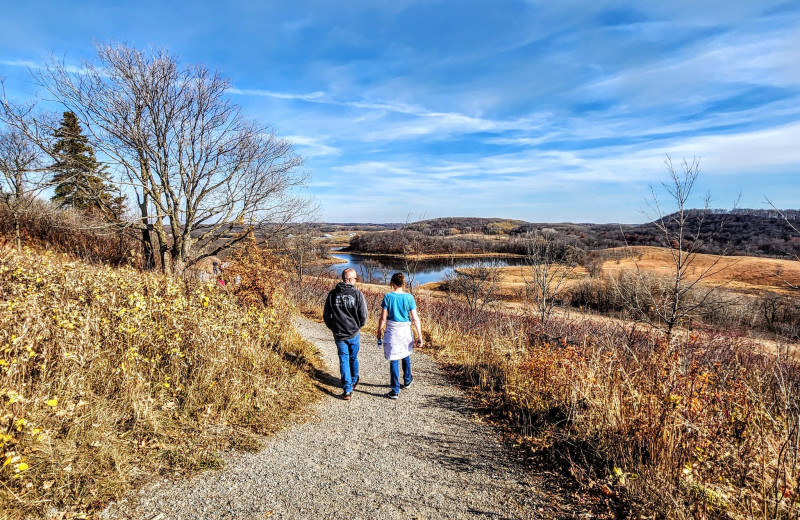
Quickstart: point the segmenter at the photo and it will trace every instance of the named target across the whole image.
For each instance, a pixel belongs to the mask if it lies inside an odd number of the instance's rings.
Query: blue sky
[[[231,96],[252,116],[273,126],[277,133],[293,141],[312,177],[304,193],[318,202],[320,220],[344,222],[394,222],[444,216],[493,216],[552,222],[641,222],[649,185],[665,180],[664,155],[669,152],[675,160],[700,155],[702,168],[697,200],[710,190],[714,207],[729,207],[741,191],[741,206],[763,208],[765,195],[781,207],[799,207],[800,196],[800,1],[671,1],[667,2],[541,1],[297,1],[291,2],[221,1],[42,1],[6,4],[0,24],[0,69],[9,97],[23,99],[37,94],[26,73],[51,52],[75,64],[94,56],[94,42],[120,41],[140,47],[166,47],[187,62],[201,62],[220,70],[232,80]]]

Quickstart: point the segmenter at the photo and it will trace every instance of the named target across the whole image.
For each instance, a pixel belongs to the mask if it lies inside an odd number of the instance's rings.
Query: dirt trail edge
[[[413,384],[394,401],[383,396],[388,390],[388,366],[373,337],[362,335],[360,356],[361,381],[349,402],[340,399],[336,350],[329,331],[322,325],[299,317],[295,326],[310,341],[316,345],[327,366],[327,372],[316,385],[325,394],[313,411],[311,419],[268,438],[261,452],[227,455],[224,469],[177,481],[159,480],[104,511],[101,518],[110,519],[339,519],[447,519],[480,518],[503,519],[557,518],[562,516],[549,505],[535,479],[504,445],[498,432],[484,424],[466,397],[450,383],[436,363],[420,352],[412,355]]]

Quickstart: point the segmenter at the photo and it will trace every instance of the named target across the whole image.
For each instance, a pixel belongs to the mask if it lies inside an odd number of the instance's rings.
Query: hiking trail
[[[394,401],[384,396],[388,389],[389,368],[373,336],[362,334],[359,357],[361,381],[349,402],[341,399],[336,348],[330,333],[323,325],[300,317],[294,321],[299,332],[317,347],[327,367],[315,385],[325,394],[313,407],[309,419],[265,439],[263,449],[254,453],[225,454],[225,468],[174,481],[162,478],[106,509],[101,518],[161,520],[198,519],[465,519],[469,518],[520,519],[573,517],[543,491],[535,472],[526,471],[519,457],[505,446],[498,431],[486,424],[465,395],[449,381],[440,366],[424,353],[412,354],[413,384]]]

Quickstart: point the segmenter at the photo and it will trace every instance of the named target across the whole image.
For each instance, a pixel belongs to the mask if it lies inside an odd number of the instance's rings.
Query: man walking
[[[367,322],[368,312],[366,300],[363,294],[353,286],[357,278],[356,271],[351,268],[343,270],[342,279],[328,295],[325,302],[323,319],[326,325],[333,333],[338,352],[342,387],[343,391],[342,398],[350,401],[354,389],[359,381],[359,367],[358,358],[360,330]]]

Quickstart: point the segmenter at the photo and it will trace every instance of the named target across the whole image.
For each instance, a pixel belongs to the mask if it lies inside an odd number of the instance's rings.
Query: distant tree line
[[[524,255],[527,250],[525,241],[520,238],[505,240],[495,240],[490,238],[474,237],[455,237],[449,238],[427,235],[418,231],[405,229],[389,231],[363,233],[355,236],[350,239],[348,250],[354,252],[388,254],[393,255],[407,255],[412,248],[414,254],[454,254],[507,253]]]
[[[555,232],[576,248],[587,251],[629,246],[664,246],[663,233],[654,222],[637,225],[619,224],[530,223],[505,219],[467,218],[436,218],[406,225],[404,232],[397,230],[362,233],[351,239],[349,250],[355,252],[395,254],[403,254],[405,243],[412,238],[419,245],[421,254],[508,253],[527,254],[525,237],[542,231]],[[800,239],[788,223],[800,224],[800,210],[774,210],[736,209],[732,210],[687,210],[687,218],[696,220],[697,228],[696,243],[686,244],[701,253],[790,258],[800,256]],[[671,215],[664,215],[665,223],[670,227]]]

